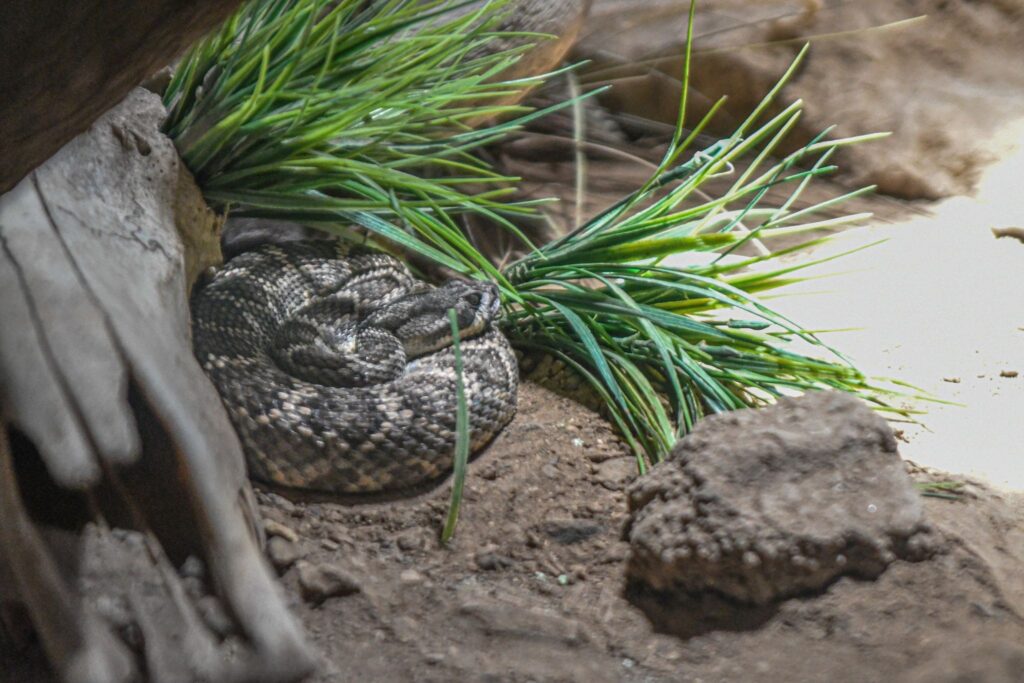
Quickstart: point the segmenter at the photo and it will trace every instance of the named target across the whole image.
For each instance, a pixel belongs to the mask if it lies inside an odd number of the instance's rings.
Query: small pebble
[[[340,545],[348,544],[352,544],[351,538],[346,534],[348,533],[336,527],[330,529],[327,535],[329,539]]]
[[[114,597],[107,595],[100,595],[96,600],[94,606],[98,614],[111,624],[118,628],[124,628],[130,625],[133,621],[131,610],[125,600],[119,597]]]
[[[275,507],[289,513],[295,509],[295,505],[290,501],[276,493],[264,491],[259,491],[258,496],[261,502],[267,505]]]
[[[477,553],[474,558],[475,564],[479,569],[487,571],[493,571],[510,568],[514,564],[513,560],[507,557],[497,553],[492,550],[484,550]]]
[[[205,596],[197,602],[197,610],[205,624],[221,638],[225,638],[235,632],[235,625],[224,609],[219,599],[214,596]]]
[[[264,525],[264,529],[267,535],[273,537],[279,537],[287,540],[293,543],[298,540],[298,535],[293,529],[283,524],[273,520],[267,520]]]
[[[299,585],[302,596],[306,601],[314,605],[320,605],[329,598],[346,596],[359,592],[361,588],[360,581],[346,570],[334,564],[313,564],[300,560],[296,565],[298,572]]]
[[[627,484],[637,476],[637,467],[635,459],[626,457],[620,457],[601,463],[597,469],[597,478],[601,485],[610,490],[623,490]]]
[[[406,569],[401,572],[399,576],[401,583],[408,585],[415,585],[423,582],[424,577],[421,573],[414,569]]]
[[[283,574],[301,557],[301,553],[296,545],[282,537],[274,536],[269,539],[266,552],[272,564],[279,574]]]
[[[425,536],[420,528],[415,528],[403,532],[395,538],[396,545],[401,550],[406,552],[424,549],[427,545]]]
[[[189,556],[182,564],[179,571],[182,577],[188,577],[202,579],[205,574],[205,566],[202,560],[194,556]]]

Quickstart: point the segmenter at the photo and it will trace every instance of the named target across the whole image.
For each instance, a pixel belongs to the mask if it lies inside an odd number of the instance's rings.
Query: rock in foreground
[[[744,410],[708,418],[676,446],[669,459],[629,488],[630,519],[625,531],[632,548],[627,570],[630,580],[659,591],[672,590],[692,594],[712,593],[744,604],[763,605],[800,593],[820,590],[842,575],[874,579],[896,558],[919,559],[929,552],[920,498],[904,469],[890,427],[859,400],[841,393],[825,392],[780,401],[777,405],[757,410]]]

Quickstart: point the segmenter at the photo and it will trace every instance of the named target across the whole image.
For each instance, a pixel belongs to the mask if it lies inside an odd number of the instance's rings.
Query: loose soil
[[[471,466],[455,541],[443,548],[438,540],[450,489],[448,484],[412,500],[351,506],[328,503],[295,504],[273,494],[260,494],[265,517],[295,532],[294,550],[302,563],[335,565],[359,587],[359,592],[314,606],[301,599],[297,564],[282,576],[295,608],[324,657],[322,671],[313,681],[602,681],[913,680],[917,675],[951,681],[963,667],[982,666],[981,676],[961,680],[998,680],[999,670],[1015,671],[1024,637],[1024,496],[993,491],[979,484],[969,484],[962,500],[925,499],[927,519],[943,540],[936,558],[919,563],[895,562],[874,582],[840,579],[823,594],[786,601],[766,623],[751,631],[718,630],[687,639],[657,632],[643,612],[624,598],[624,562],[630,547],[620,538],[626,515],[623,487],[636,475],[635,463],[602,418],[575,403],[528,382],[522,389],[518,417]],[[944,475],[909,466],[915,481],[942,479]],[[986,656],[956,654],[965,643]]]
[[[626,513],[624,488],[636,475],[635,462],[604,420],[580,405],[529,382],[522,387],[518,417],[470,467],[457,534],[447,547],[438,542],[450,491],[449,483],[409,500],[354,505],[292,502],[267,491],[258,495],[289,601],[323,656],[315,683],[351,681],[850,681],[1019,681],[1024,660],[1024,497],[969,482],[960,500],[924,499],[926,519],[938,536],[939,553],[922,562],[896,561],[874,582],[842,578],[821,593],[788,600],[755,628],[727,624],[691,637],[662,632],[624,594],[628,544],[621,539]],[[123,567],[117,577],[105,563],[104,543],[94,537],[84,587],[102,612],[116,612],[117,599],[98,597],[97,584],[142,596],[150,592],[143,567]],[[39,654],[30,648],[13,659],[0,659],[0,679],[13,682],[48,681]],[[318,573],[332,577],[346,595],[311,601],[299,575]],[[949,478],[907,463],[913,479],[920,482]],[[130,544],[130,536],[116,531],[109,538]],[[671,625],[664,603],[657,624]],[[195,566],[182,569],[187,585],[195,573]],[[216,610],[201,613],[217,622]]]

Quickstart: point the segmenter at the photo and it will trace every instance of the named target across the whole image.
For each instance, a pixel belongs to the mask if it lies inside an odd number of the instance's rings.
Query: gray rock
[[[421,551],[425,549],[429,546],[429,533],[425,528],[416,527],[404,531],[395,537],[395,543],[400,550],[407,552]]]
[[[279,537],[293,543],[298,542],[298,534],[291,528],[281,523],[271,520],[267,520],[264,524],[264,530],[267,536],[274,537]]]
[[[597,478],[601,485],[610,490],[615,491],[623,490],[638,474],[637,463],[634,457],[620,457],[603,461],[597,468]]]
[[[456,619],[462,620],[473,628],[491,636],[543,641],[563,647],[572,647],[587,643],[591,640],[584,627],[579,621],[564,617],[551,610],[539,608],[528,608],[481,596],[477,596],[460,600],[455,610]]]
[[[224,609],[223,604],[216,596],[208,595],[199,599],[195,605],[203,623],[220,638],[225,638],[236,633],[235,625]]]
[[[342,597],[356,593],[361,590],[361,581],[343,568],[333,564],[314,564],[304,561],[299,561],[296,565],[300,590],[303,598],[308,602],[314,605],[318,605],[333,597]]]
[[[515,565],[515,560],[499,553],[492,549],[484,549],[475,554],[474,559],[476,566],[480,569],[486,571],[494,571],[507,569]]]
[[[628,494],[631,515],[625,533],[632,547],[627,570],[630,578],[656,590],[681,590],[688,594],[714,593],[744,604],[764,605],[796,594],[820,590],[841,575],[875,578],[896,558],[921,559],[931,551],[920,498],[903,467],[892,432],[886,422],[853,397],[832,391],[779,401],[778,405],[756,410],[743,410],[708,418],[676,446],[668,460],[629,487]]]
[[[273,536],[268,540],[266,552],[272,564],[279,574],[286,572],[301,556],[300,550],[296,544],[280,536]]]

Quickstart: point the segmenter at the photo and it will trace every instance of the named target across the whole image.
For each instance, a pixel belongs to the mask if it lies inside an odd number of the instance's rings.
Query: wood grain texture
[[[173,602],[164,623],[140,612],[135,618],[159,631],[161,626],[208,646],[190,648],[183,658],[171,655],[171,639],[151,638],[144,667],[152,676],[161,661],[213,676],[202,680],[294,680],[312,668],[312,659],[301,629],[287,610],[252,530],[256,514],[239,444],[217,394],[193,357],[187,297],[188,271],[203,259],[189,253],[180,231],[191,231],[193,244],[216,239],[220,220],[208,209],[170,140],[158,132],[165,113],[157,95],[138,89],[0,199],[0,405],[0,420],[16,428],[33,446],[14,459],[39,459],[57,486],[91,490],[100,508],[119,504],[135,527],[145,530],[179,561],[190,553],[204,558],[213,585],[249,647],[228,657],[209,636],[185,628],[196,621],[180,598]],[[39,632],[51,628],[47,653],[58,670],[74,661],[105,656],[90,614],[78,606],[73,589],[17,560],[39,554],[38,567],[51,562],[30,528],[39,520],[11,515],[0,515],[0,553]],[[163,571],[168,596],[180,596],[174,571]],[[10,505],[16,485],[12,474],[1,497]],[[65,609],[39,597],[69,594]],[[61,490],[53,488],[51,504],[55,505]]]

